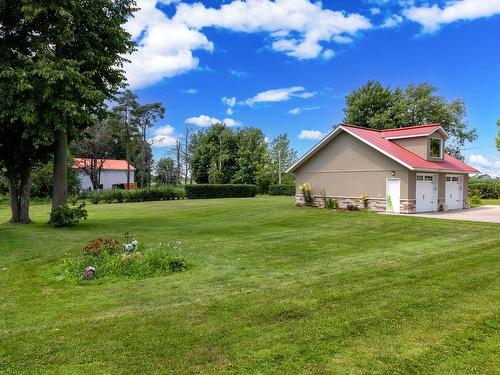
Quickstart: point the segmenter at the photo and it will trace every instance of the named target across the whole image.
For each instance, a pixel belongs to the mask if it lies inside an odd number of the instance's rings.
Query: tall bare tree
[[[73,144],[72,148],[75,155],[76,156],[75,163],[83,172],[89,176],[94,190],[99,190],[101,174],[105,161],[110,158],[112,150],[112,144],[113,140],[111,132],[112,130],[110,125],[107,120],[102,120],[91,126],[86,129],[81,139]]]

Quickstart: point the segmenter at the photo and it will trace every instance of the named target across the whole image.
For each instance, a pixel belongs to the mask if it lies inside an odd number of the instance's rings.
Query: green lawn
[[[483,199],[482,201],[482,205],[500,205],[500,199]]]
[[[359,374],[435,373],[450,374],[498,374],[500,369],[500,295],[499,291],[500,247],[500,225],[372,214],[361,212],[341,212],[295,207],[292,198],[259,197],[250,199],[194,200],[89,206],[89,220],[76,228],[55,229],[45,225],[49,206],[34,206],[32,217],[39,223],[31,226],[0,225],[0,373],[50,374],[180,374],[184,373]],[[48,281],[42,275],[47,266],[68,251],[77,254],[88,240],[100,236],[121,239],[124,231],[134,233],[142,243],[182,240],[186,259],[193,265],[189,271],[150,279],[86,285],[63,285]],[[0,222],[8,218],[8,207],[1,207]]]

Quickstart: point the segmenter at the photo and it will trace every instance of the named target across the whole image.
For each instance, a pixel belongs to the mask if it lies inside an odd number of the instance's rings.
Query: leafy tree
[[[269,151],[271,159],[271,169],[275,178],[274,183],[282,184],[283,183],[294,183],[294,179],[293,175],[284,173],[286,170],[292,166],[297,159],[297,151],[290,147],[290,141],[286,133],[279,135],[272,140],[269,146]]]
[[[155,169],[156,173],[155,179],[158,184],[163,185],[175,185],[179,183],[177,171],[176,164],[173,158],[168,157],[166,158],[161,158],[158,162]]]
[[[31,197],[51,197],[53,189],[53,161],[50,160],[45,163],[40,163],[35,166],[32,171],[31,182]],[[68,192],[76,193],[78,190],[80,181],[78,177],[78,172],[72,168],[73,162],[73,157],[68,154],[68,169],[67,173],[68,177]]]
[[[30,223],[29,210],[31,175],[31,168],[46,157],[47,150],[43,143],[44,137],[43,131],[38,126],[35,111],[36,93],[37,86],[33,87],[34,75],[34,59],[29,57],[33,55],[31,39],[32,30],[31,26],[25,19],[23,5],[20,1],[7,0],[0,2],[0,169],[8,187],[11,211],[10,223]],[[37,138],[43,141],[36,141]]]
[[[20,1],[4,0],[5,7],[2,13],[0,59],[1,69],[0,98],[9,93],[7,103],[1,104],[0,111],[8,121],[15,123],[23,138],[37,150],[40,144],[53,145],[54,157],[54,185],[52,209],[67,202],[67,161],[68,141],[74,138],[104,112],[104,101],[111,98],[125,81],[122,65],[125,60],[124,56],[133,50],[133,44],[123,26],[134,10],[134,0],[91,0],[85,1],[55,0]],[[25,173],[16,177],[20,181],[26,180]]]
[[[238,139],[234,132],[229,128],[223,124],[215,124],[205,131],[200,131],[193,134],[190,146],[190,164],[194,181],[198,183],[229,183],[238,169],[237,153],[238,149]]]
[[[231,183],[256,184],[256,175],[260,165],[264,163],[267,150],[267,146],[265,142],[265,137],[262,131],[256,128],[246,128],[237,133],[238,138],[237,165],[238,169],[231,179]]]
[[[447,152],[457,157],[462,158],[460,150],[466,142],[471,142],[477,138],[476,129],[469,129],[465,121],[466,112],[465,103],[461,100],[448,101],[437,94],[437,87],[428,84],[410,85],[403,89],[399,88],[393,89],[384,87],[378,82],[370,81],[346,97],[346,104],[344,122],[379,129],[384,129],[436,123],[440,123],[450,136],[451,141],[447,146]]]

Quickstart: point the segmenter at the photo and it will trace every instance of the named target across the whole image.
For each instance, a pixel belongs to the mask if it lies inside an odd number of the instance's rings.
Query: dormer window
[[[436,138],[430,138],[429,141],[429,156],[432,158],[442,159],[443,155],[443,143],[442,139]]]

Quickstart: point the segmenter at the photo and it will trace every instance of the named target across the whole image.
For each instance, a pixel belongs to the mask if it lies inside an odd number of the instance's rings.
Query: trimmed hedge
[[[185,193],[183,187],[167,186],[165,187],[157,187],[134,190],[124,190],[120,189],[110,190],[96,191],[86,194],[86,198],[90,199],[95,204],[102,202],[109,203],[136,202],[147,201],[155,201],[168,200],[181,199],[185,197]]]
[[[287,184],[283,184],[281,185],[270,185],[269,189],[269,193],[270,195],[281,196],[294,196],[295,194],[296,189],[295,185]]]
[[[468,193],[469,191],[469,196],[477,196],[483,199],[500,199],[500,180],[484,180],[470,179],[469,184]]]
[[[256,185],[244,184],[198,184],[194,185],[186,185],[185,188],[187,199],[197,199],[220,198],[230,198],[251,197],[255,197],[258,191],[258,187]]]

